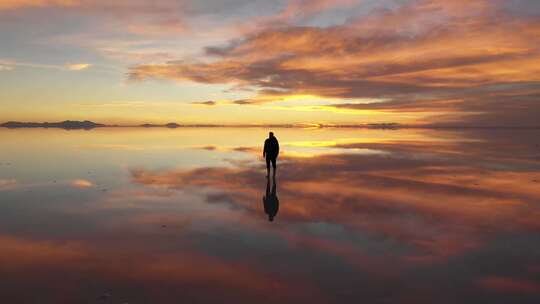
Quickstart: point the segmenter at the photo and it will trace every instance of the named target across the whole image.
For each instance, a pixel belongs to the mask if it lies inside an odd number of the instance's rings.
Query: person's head
[[[270,138],[274,137],[274,133],[273,132],[269,132],[269,138]]]

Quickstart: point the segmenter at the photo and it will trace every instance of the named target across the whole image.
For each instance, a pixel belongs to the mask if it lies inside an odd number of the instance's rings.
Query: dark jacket
[[[279,143],[276,137],[271,137],[267,139],[266,139],[264,143],[264,148],[263,153],[266,157],[271,159],[273,158],[277,158],[279,154]]]

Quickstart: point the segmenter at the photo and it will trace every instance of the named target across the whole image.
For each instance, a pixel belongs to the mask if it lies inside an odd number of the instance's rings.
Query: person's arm
[[[267,148],[267,141],[264,142],[263,153],[263,159],[265,157]]]
[[[279,154],[279,149],[280,151],[279,145],[279,143],[276,138],[276,149],[277,147],[276,152],[276,156],[280,155]]]

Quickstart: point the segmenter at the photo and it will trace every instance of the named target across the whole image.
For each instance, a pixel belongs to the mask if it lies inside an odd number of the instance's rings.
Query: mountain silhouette
[[[177,128],[181,126],[182,125],[180,125],[176,123],[169,123],[165,125],[167,128]]]
[[[140,125],[140,127],[149,128],[158,128],[163,127],[172,128],[176,128],[181,127],[181,125],[176,123],[171,122],[164,125],[158,124],[152,124],[148,123]]]
[[[0,127],[11,128],[11,129],[20,128],[51,128],[74,129],[91,129],[99,127],[105,127],[105,125],[86,120],[84,121],[75,121],[68,120],[61,122],[55,122],[51,123],[47,122],[40,123],[34,122],[22,122],[12,121],[1,124]]]

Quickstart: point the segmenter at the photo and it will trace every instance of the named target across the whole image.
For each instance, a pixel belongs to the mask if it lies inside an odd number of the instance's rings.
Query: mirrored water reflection
[[[40,130],[0,130],[0,278],[0,295],[12,303],[297,303],[507,303],[538,303],[540,299],[540,134],[539,130],[434,130],[274,129],[282,147],[276,180],[267,179],[261,148],[268,129],[207,129],[103,129],[88,131]]]

